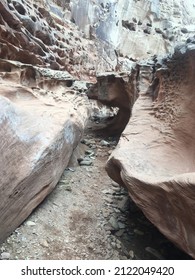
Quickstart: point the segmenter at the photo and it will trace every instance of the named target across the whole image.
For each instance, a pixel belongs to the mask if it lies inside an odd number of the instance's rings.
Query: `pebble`
[[[133,250],[130,250],[129,253],[130,258],[133,259],[134,259],[135,255]]]
[[[79,164],[82,166],[88,166],[92,165],[92,161],[90,160],[82,160]]]
[[[107,190],[103,190],[102,193],[105,194],[113,194],[113,191],[110,189],[105,189]]]
[[[114,248],[116,248],[117,244],[115,242],[111,242],[111,246]]]
[[[66,168],[65,170],[73,172],[75,172],[75,170],[71,168]]]
[[[118,225],[120,229],[125,229],[126,227],[126,225],[124,223],[120,222],[118,222]]]
[[[92,149],[96,149],[98,147],[94,144],[90,144],[89,147]]]
[[[48,248],[49,246],[48,242],[46,241],[48,240],[42,240],[40,243],[41,246]]]
[[[36,223],[31,221],[27,221],[26,224],[28,226],[35,226],[36,224]]]
[[[113,215],[109,220],[109,222],[113,229],[118,230],[119,230],[119,226],[117,221],[115,217],[114,219]]]
[[[120,188],[119,184],[114,181],[111,183],[113,187],[118,188]]]
[[[69,183],[69,181],[67,180],[61,180],[60,183],[63,184],[68,185]]]
[[[101,140],[100,143],[101,146],[105,146],[109,147],[110,145],[110,143],[104,140]]]
[[[6,252],[2,252],[4,253],[1,253],[1,258],[2,260],[6,260],[10,259],[10,253]]]
[[[130,204],[129,198],[127,197],[123,197],[121,201],[118,202],[118,206],[121,211],[124,212],[128,210],[129,210]]]
[[[86,154],[90,156],[94,156],[95,154],[93,150],[86,150],[85,153]]]

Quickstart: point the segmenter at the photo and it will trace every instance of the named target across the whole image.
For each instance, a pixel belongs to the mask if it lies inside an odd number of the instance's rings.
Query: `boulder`
[[[128,189],[129,195],[140,208],[148,219],[169,239],[188,254],[195,258],[195,219],[193,214],[195,210],[195,168],[194,164],[195,160],[195,85],[194,81],[195,73],[195,44],[189,43],[176,47],[174,53],[164,58],[161,65],[157,62],[152,84],[145,93],[141,90],[132,110],[132,116],[127,126],[122,134],[118,145],[116,149],[112,154],[107,162],[106,169],[111,178]]]
[[[61,77],[59,80],[59,71],[54,71],[46,69],[40,69],[16,63],[6,62],[5,60],[0,62],[1,69],[0,92],[0,197],[0,243],[23,222],[29,215],[44,199],[55,187],[68,163],[73,152],[80,140],[88,117],[88,111],[83,101],[85,99],[79,97],[78,93],[64,94],[70,88],[65,86],[66,82],[72,78],[65,73],[61,73]],[[55,94],[51,91],[55,89]]]

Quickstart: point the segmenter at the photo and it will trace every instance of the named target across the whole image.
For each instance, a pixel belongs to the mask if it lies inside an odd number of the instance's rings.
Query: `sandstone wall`
[[[85,34],[89,39],[92,34],[96,34],[99,40],[106,42],[114,48],[119,52],[117,53],[136,59],[146,58],[150,54],[164,54],[164,53],[172,50],[175,43],[180,42],[195,31],[194,25],[195,21],[195,0],[189,1],[173,0],[169,1],[165,0],[161,1],[157,0],[141,0],[137,1],[133,0],[105,0],[97,1],[87,0],[84,5],[83,0],[72,0],[70,4],[73,19],[80,29],[84,31]],[[113,51],[109,50],[112,55]],[[108,48],[104,50],[108,52]]]
[[[149,220],[157,226],[162,233],[183,250],[195,258],[195,237],[194,230],[195,226],[194,211],[195,191],[194,193],[195,179],[195,170],[194,166],[195,156],[195,132],[194,134],[195,122],[194,110],[195,102],[195,87],[194,83],[195,67],[195,38],[187,39],[187,44],[176,47],[173,54],[166,57],[162,60],[156,60],[154,78],[152,83],[146,92],[141,91],[133,107],[132,116],[129,122],[121,136],[118,146],[111,156],[107,164],[107,171],[111,178],[121,184],[127,187],[130,196],[141,209]]]

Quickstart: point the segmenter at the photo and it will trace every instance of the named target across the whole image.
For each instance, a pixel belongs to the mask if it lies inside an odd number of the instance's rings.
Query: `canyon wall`
[[[175,44],[181,41],[183,41],[195,31],[194,22],[195,24],[195,1],[171,0],[172,1],[148,0],[98,0],[94,1],[90,0],[85,1],[85,6],[82,0],[70,0],[70,6],[72,13],[72,17],[74,21],[85,34],[87,38],[95,35],[104,44],[106,43],[104,50],[108,55],[112,55],[114,58],[113,50],[117,51],[118,56],[126,56],[129,58],[138,60],[149,56],[147,55],[162,54],[172,51]]]
[[[173,55],[169,55],[161,60],[156,60],[153,81],[148,88],[139,92],[139,96],[133,107],[132,114],[128,124],[122,134],[118,146],[109,159],[106,168],[108,173],[111,178],[128,189],[130,196],[141,209],[146,216],[165,236],[190,255],[195,259],[195,237],[194,233],[195,221],[193,213],[195,197],[194,189],[195,183],[195,171],[194,167],[195,155],[195,136],[194,132],[195,122],[194,114],[195,98],[195,87],[194,83],[195,67],[195,38],[192,37],[184,44],[175,48]],[[140,70],[144,69],[142,64]]]

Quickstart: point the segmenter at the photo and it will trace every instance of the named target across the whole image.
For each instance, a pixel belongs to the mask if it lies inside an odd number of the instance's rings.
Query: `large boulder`
[[[72,78],[68,73],[53,71],[16,63],[12,63],[5,61],[0,61],[1,70],[0,93],[0,204],[0,242],[4,240],[11,232],[25,220],[32,211],[53,189],[56,185],[64,170],[67,166],[73,152],[80,140],[88,117],[88,111],[84,99],[79,96],[80,93],[73,90],[74,86],[70,87],[70,82],[73,83]]]
[[[175,48],[173,55],[170,55],[160,62],[156,61],[155,72],[153,82],[146,92],[141,91],[132,111],[132,116],[127,126],[121,136],[118,146],[108,160],[106,168],[108,173],[111,178],[128,189],[130,196],[141,209],[148,219],[170,240],[194,258],[195,258],[195,220],[194,216],[195,206],[195,121],[195,85],[194,81],[195,73],[195,48],[194,39],[192,38],[187,41],[188,43]]]

